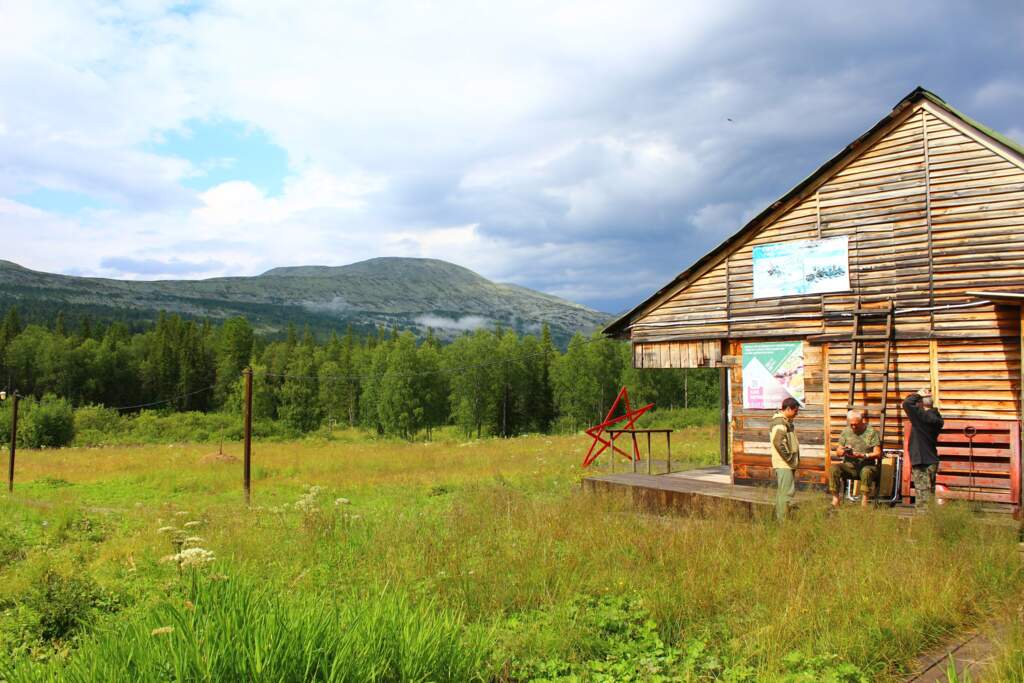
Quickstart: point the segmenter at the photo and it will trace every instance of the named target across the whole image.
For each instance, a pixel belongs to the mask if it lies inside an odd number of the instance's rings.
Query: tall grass
[[[995,659],[989,669],[985,671],[985,680],[1001,683],[1018,683],[1024,680],[1024,605],[1018,601],[1015,614],[1011,614],[1008,622],[1004,626],[1005,630],[994,638],[996,648]]]
[[[196,576],[184,599],[168,600],[127,619],[103,627],[96,635],[82,642],[72,659],[47,666],[25,666],[5,673],[10,683],[46,681],[244,681],[471,681],[488,679],[487,664],[492,634],[484,628],[465,628],[459,613],[423,603],[414,604],[400,594],[388,590],[338,603],[326,596],[292,595],[257,585],[242,578],[216,581]]]
[[[327,670],[323,653],[299,651],[299,643],[324,638],[349,661],[370,662],[338,635],[321,636],[323,623],[383,633],[375,657],[389,666],[380,677],[402,678],[397,652],[412,652],[434,632],[458,643],[423,675],[441,679],[444,667],[485,676],[576,676],[581,680],[648,680],[654,671],[683,680],[730,678],[734,680],[895,680],[915,655],[984,618],[993,607],[1024,589],[1024,578],[1013,531],[985,523],[962,506],[945,506],[929,517],[904,520],[873,510],[845,509],[834,518],[824,515],[825,502],[800,512],[784,524],[714,515],[702,519],[640,515],[622,497],[581,492],[579,462],[589,443],[577,437],[529,437],[462,444],[344,443],[256,444],[255,507],[241,507],[238,463],[203,462],[209,447],[78,450],[25,454],[22,494],[75,507],[82,519],[58,535],[54,515],[43,507],[21,516],[14,501],[1,509],[0,530],[18,520],[11,531],[29,547],[0,570],[0,605],[19,603],[29,568],[41,558],[75,564],[105,586],[129,586],[137,604],[120,625],[89,637],[64,663],[87,681],[105,649],[126,661],[148,662],[173,647],[183,661],[211,662],[235,640],[248,679],[282,680],[276,673],[256,677],[289,621],[308,624],[304,637],[283,646],[286,660]],[[198,588],[193,612],[180,601],[146,607],[178,580],[173,568],[159,562],[169,544],[155,529],[177,519],[199,519],[205,546],[215,551],[229,582]],[[713,430],[685,431],[673,457],[706,458],[700,445]],[[90,536],[88,506],[121,507],[102,522],[103,534]],[[292,505],[310,483],[324,488],[311,504]],[[356,619],[365,607],[379,604],[386,615]],[[172,637],[149,635],[160,626],[175,626]],[[395,592],[369,594],[365,587],[379,584]],[[241,606],[216,606],[211,594]]]

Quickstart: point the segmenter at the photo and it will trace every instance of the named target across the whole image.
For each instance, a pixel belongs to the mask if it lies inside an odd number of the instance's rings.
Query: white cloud
[[[425,327],[442,330],[461,331],[471,331],[493,325],[493,321],[481,316],[466,316],[456,319],[433,315],[424,315],[416,318],[415,322]]]
[[[489,276],[592,302],[620,302],[647,294],[737,227],[878,119],[917,82],[932,88],[985,123],[1019,130],[1020,17],[955,3],[833,6],[793,3],[573,0],[494,3],[387,0],[371,3],[312,0],[299,6],[253,0],[211,0],[183,11],[172,1],[59,3],[42,1],[4,4],[0,62],[0,196],[0,237],[10,247],[4,256],[38,269],[144,276],[101,264],[136,263],[141,269],[199,264],[207,275],[252,274],[280,264],[342,263],[390,253],[451,259]],[[258,129],[288,154],[289,173],[279,194],[265,194],[229,158],[198,163],[154,153],[152,143],[195,120],[228,120]],[[39,212],[16,198],[38,188],[84,193],[106,208],[67,214]],[[236,178],[197,193],[183,185],[215,167],[239,173]]]

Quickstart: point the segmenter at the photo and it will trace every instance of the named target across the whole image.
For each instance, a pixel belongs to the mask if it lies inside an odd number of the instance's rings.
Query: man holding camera
[[[880,437],[874,429],[867,425],[862,411],[852,410],[847,413],[848,426],[841,432],[835,451],[835,457],[842,460],[832,464],[829,469],[829,490],[832,495],[831,505],[837,509],[842,503],[844,479],[852,479],[861,481],[862,506],[867,507],[869,498],[874,496],[880,469],[879,465],[882,452]]]
[[[939,411],[934,405],[930,388],[926,387],[907,397],[903,403],[903,409],[912,425],[909,443],[909,454],[912,467],[911,473],[915,491],[915,506],[920,509],[926,508],[934,499],[935,481],[940,460],[937,453],[937,442],[944,425],[944,421]]]

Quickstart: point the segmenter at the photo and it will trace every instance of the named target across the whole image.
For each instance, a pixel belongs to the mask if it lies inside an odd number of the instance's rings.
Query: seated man
[[[850,410],[847,415],[848,427],[841,432],[835,452],[835,458],[841,458],[842,462],[833,463],[829,469],[829,490],[832,495],[832,506],[838,508],[843,500],[843,479],[859,479],[861,483],[862,506],[867,506],[869,498],[873,496],[878,478],[882,448],[878,433],[866,423],[862,411]]]

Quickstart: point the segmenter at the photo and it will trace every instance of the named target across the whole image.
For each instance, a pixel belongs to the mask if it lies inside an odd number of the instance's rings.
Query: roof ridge
[[[780,206],[804,190],[831,169],[852,154],[859,154],[863,152],[862,142],[892,122],[894,118],[914,102],[924,99],[942,108],[977,131],[1024,158],[1024,146],[974,120],[953,107],[940,96],[922,86],[918,85],[897,103],[890,113],[885,116],[867,131],[855,139],[778,199],[774,201],[737,231],[692,264],[668,283],[642,302],[604,327],[603,333],[607,335],[621,334],[624,325],[649,304],[666,293],[680,281],[689,276],[693,271],[706,263],[768,217]]]

